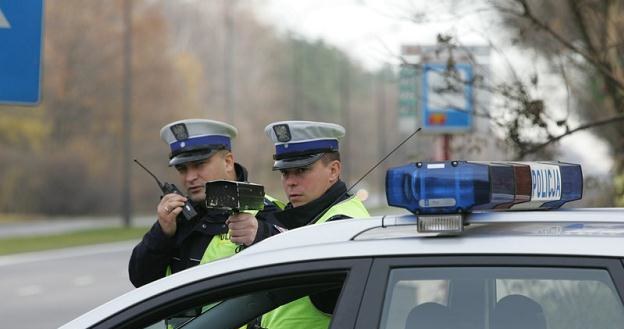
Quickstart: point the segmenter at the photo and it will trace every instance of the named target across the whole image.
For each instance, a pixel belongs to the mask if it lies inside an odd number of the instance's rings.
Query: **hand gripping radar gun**
[[[262,210],[264,207],[264,188],[262,185],[235,181],[223,180],[214,180],[206,183],[205,187],[206,199],[206,207],[209,208],[225,210],[229,213],[249,210],[253,211]]]
[[[139,160],[134,159],[134,161],[155,179],[163,194],[163,196],[167,194],[174,193],[181,195],[183,195],[179,189],[173,184],[170,184],[166,182],[162,183],[159,180],[156,176],[138,161]],[[197,214],[196,210],[192,207],[188,200],[182,207],[183,211],[182,212],[186,220],[190,220],[194,218]]]

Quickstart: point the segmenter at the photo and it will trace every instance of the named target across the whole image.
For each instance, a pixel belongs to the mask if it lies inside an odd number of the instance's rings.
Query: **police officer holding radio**
[[[345,134],[345,130],[342,126],[330,123],[303,121],[284,121],[270,124],[264,130],[275,145],[275,149],[273,170],[280,170],[283,189],[289,201],[284,210],[270,214],[280,227],[291,229],[307,225],[347,218],[369,217],[369,213],[358,198],[347,193],[347,186],[340,180],[341,164],[339,149],[339,141]],[[275,329],[298,328],[298,329],[327,328],[339,291],[335,291],[298,299],[263,315],[261,322],[262,328]],[[276,225],[275,230],[281,230]]]
[[[275,199],[265,195],[264,209],[255,214],[231,215],[226,211],[206,208],[205,183],[214,180],[247,181],[247,170],[235,161],[231,148],[231,141],[237,134],[236,128],[225,123],[202,119],[189,119],[173,122],[163,127],[160,132],[160,136],[169,146],[171,150],[169,165],[175,167],[181,179],[182,193],[168,193],[163,196],[157,207],[157,221],[133,250],[129,264],[129,277],[134,286],[138,287],[173,273],[201,264],[234,254],[240,245],[248,246],[269,235],[265,230],[268,225],[259,224],[267,214],[280,209],[284,205]]]

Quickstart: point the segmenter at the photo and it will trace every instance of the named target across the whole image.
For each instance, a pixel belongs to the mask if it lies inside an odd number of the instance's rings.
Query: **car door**
[[[624,326],[624,306],[621,295],[624,290],[624,270],[621,260],[612,258],[559,257],[509,256],[439,256],[376,258],[373,265],[356,326],[363,329],[461,328],[466,329],[500,329],[517,327],[558,329],[603,328],[620,328]]]
[[[302,262],[244,270],[216,277],[201,279],[191,284],[179,287],[133,305],[93,326],[92,328],[197,328],[206,327],[207,322],[212,329],[226,329],[239,328],[255,318],[280,305],[304,296],[337,288],[340,292],[332,319],[331,328],[353,328],[372,260],[363,258]]]

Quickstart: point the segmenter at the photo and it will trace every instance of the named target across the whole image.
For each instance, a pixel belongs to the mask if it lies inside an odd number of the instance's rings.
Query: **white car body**
[[[134,305],[193,283],[253,269],[260,269],[282,264],[294,264],[319,261],[366,258],[430,256],[458,257],[471,256],[569,256],[615,258],[620,259],[624,257],[624,209],[579,209],[540,211],[487,212],[469,214],[466,219],[467,226],[463,232],[457,234],[417,233],[415,225],[416,217],[412,215],[375,217],[364,219],[350,219],[309,226],[282,233],[253,246],[234,256],[211,263],[195,267],[156,281],[127,293],[98,307],[61,327],[65,329],[78,328],[90,328]]]

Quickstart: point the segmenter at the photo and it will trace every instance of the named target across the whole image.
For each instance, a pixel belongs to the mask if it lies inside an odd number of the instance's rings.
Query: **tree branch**
[[[618,80],[607,67],[604,66],[603,63],[581,49],[580,49],[564,38],[547,24],[543,22],[533,15],[528,3],[526,0],[514,0],[521,5],[523,9],[523,13],[519,14],[507,9],[501,8],[502,11],[515,15],[519,15],[524,17],[531,21],[534,24],[545,31],[567,48],[577,53],[591,63],[605,76],[615,84],[622,90],[624,91],[624,82]]]
[[[580,131],[621,121],[624,121],[624,114],[621,114],[604,119],[588,123],[567,131],[560,135],[551,137],[548,141],[537,145],[527,149],[520,152],[520,156],[522,157],[536,152],[553,143],[558,141],[567,136]]]

